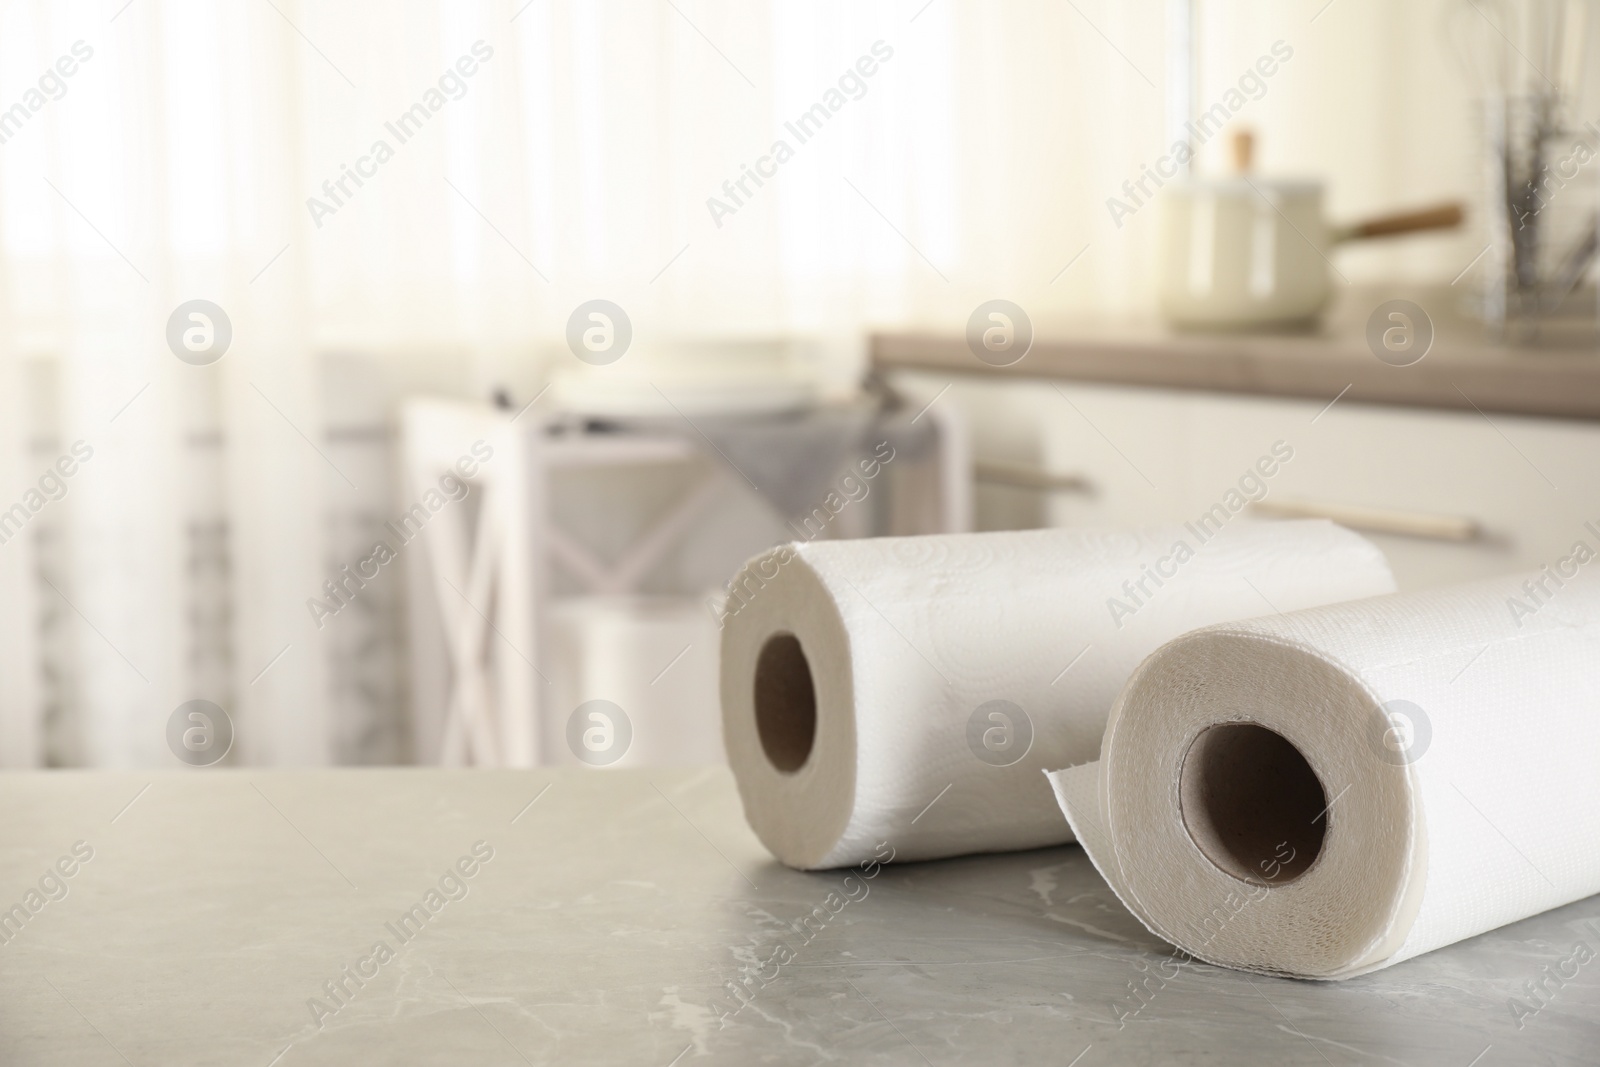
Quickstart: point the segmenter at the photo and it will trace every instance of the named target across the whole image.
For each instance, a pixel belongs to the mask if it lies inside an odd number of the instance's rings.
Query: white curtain
[[[877,327],[960,330],[973,306],[999,295],[1023,304],[1043,330],[1080,318],[1148,312],[1154,230],[1148,212],[1119,229],[1104,202],[1163,149],[1165,0],[804,2],[510,0],[306,3],[295,0],[113,0],[87,5],[3,0],[0,24],[0,182],[0,509],[19,501],[77,441],[94,453],[0,550],[0,761],[10,764],[166,765],[166,719],[186,699],[212,699],[236,722],[235,762],[312,764],[404,758],[396,590],[374,589],[354,623],[318,631],[304,605],[395,506],[388,440],[395,397],[416,391],[530,399],[559,360],[567,315],[597,296],[624,306],[640,339],[800,333],[839,340],[817,372],[837,391],[859,375],[863,333]],[[1409,118],[1382,95],[1434,59],[1384,64],[1390,6],[1374,1],[1201,4],[1206,41],[1201,94],[1284,36],[1304,55],[1253,108],[1268,123],[1352,83],[1383,105],[1265,143],[1268,161],[1341,175]],[[1364,175],[1358,201],[1452,188],[1438,153],[1456,113],[1434,101],[1427,145]],[[180,362],[165,339],[173,309],[194,298],[217,303],[232,321],[232,347],[209,367]],[[1472,254],[1438,241],[1413,272],[1449,275]]]

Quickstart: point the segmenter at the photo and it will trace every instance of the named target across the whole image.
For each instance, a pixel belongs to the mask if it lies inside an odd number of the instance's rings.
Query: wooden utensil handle
[[[1233,134],[1231,144],[1234,167],[1236,172],[1240,174],[1247,174],[1252,170],[1254,153],[1254,133],[1248,129],[1238,129]]]
[[[1452,228],[1460,224],[1465,216],[1461,203],[1448,203],[1424,209],[1382,216],[1349,226],[1341,236],[1346,239],[1382,237],[1420,231]]]

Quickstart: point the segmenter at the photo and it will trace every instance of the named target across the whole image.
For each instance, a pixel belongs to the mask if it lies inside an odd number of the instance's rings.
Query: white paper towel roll
[[[1600,792],[1593,783],[1600,752],[1600,582],[1535,576],[1347,603],[1203,629],[1168,643],[1138,668],[1111,712],[1100,761],[1049,776],[1079,839],[1121,899],[1150,930],[1202,960],[1263,973],[1329,979],[1359,975],[1600,891]]]
[[[735,580],[723,633],[721,674],[724,738],[749,823],[782,862],[804,869],[848,865],[874,857],[877,843],[888,841],[899,859],[916,859],[1043,846],[1072,840],[1040,770],[1095,758],[1108,711],[1121,685],[1142,658],[1172,636],[1205,623],[1386,592],[1394,587],[1382,553],[1358,536],[1324,521],[1234,524],[1215,532],[1175,526],[1132,531],[1044,530],[813,543],[780,547],[751,561]]]

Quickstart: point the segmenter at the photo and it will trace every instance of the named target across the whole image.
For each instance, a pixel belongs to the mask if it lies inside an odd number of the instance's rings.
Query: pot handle
[[[1463,222],[1464,210],[1460,202],[1450,202],[1423,209],[1381,216],[1348,226],[1336,228],[1333,235],[1335,242],[1363,238],[1384,237],[1420,231],[1453,228]]]

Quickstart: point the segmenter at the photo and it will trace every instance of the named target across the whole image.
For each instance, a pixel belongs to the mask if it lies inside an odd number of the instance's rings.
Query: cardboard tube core
[[[1250,721],[1217,724],[1202,731],[1185,754],[1179,781],[1181,816],[1188,834],[1202,854],[1222,872],[1247,883],[1268,886],[1284,885],[1303,875],[1318,857],[1331,815],[1322,784],[1302,753],[1279,733]]]
[[[758,736],[767,759],[780,772],[793,773],[805,764],[814,746],[817,720],[815,690],[808,660],[797,637],[790,633],[778,633],[768,639],[758,656],[754,680],[754,709]]]

